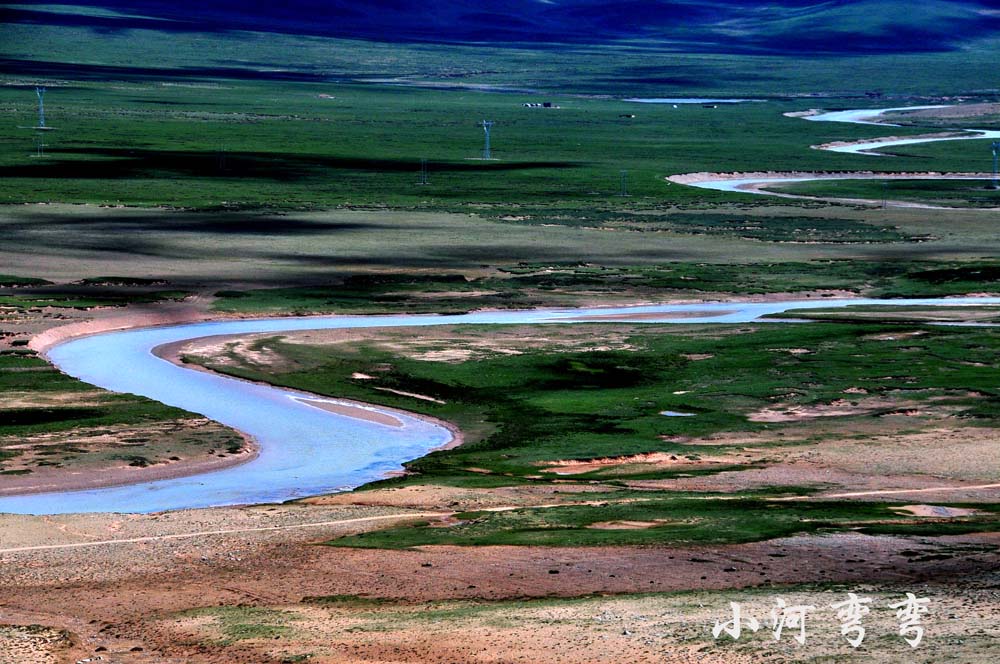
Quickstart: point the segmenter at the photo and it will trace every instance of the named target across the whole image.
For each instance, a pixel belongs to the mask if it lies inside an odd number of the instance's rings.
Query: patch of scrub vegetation
[[[111,276],[102,276],[82,279],[78,283],[82,285],[91,286],[113,286],[136,287],[144,287],[161,286],[167,283],[165,280],[133,277]]]
[[[0,275],[0,289],[10,289],[0,291],[0,307],[18,310],[37,309],[48,307],[59,308],[87,309],[101,307],[113,307],[185,299],[191,292],[174,289],[162,289],[167,284],[166,280],[129,277],[105,277],[87,278],[73,284],[56,284],[40,278],[4,276]]]
[[[217,311],[239,313],[461,313],[481,308],[529,308],[543,306],[570,306],[591,301],[595,296],[643,298],[701,297],[705,294],[763,294],[789,292],[846,290],[881,297],[933,297],[1000,289],[1000,267],[993,263],[955,263],[904,261],[888,262],[832,260],[828,261],[728,264],[706,263],[666,263],[653,266],[615,266],[580,263],[526,263],[501,269],[502,276],[479,277],[460,274],[394,274],[349,276],[334,284],[299,287],[220,291],[213,306]]]
[[[390,602],[384,598],[370,597],[355,595],[338,594],[336,595],[308,596],[302,598],[302,603],[307,604],[313,604],[325,606],[352,607],[375,607],[384,605]]]
[[[190,610],[177,615],[182,619],[208,619],[212,622],[210,629],[218,635],[214,640],[220,645],[229,645],[247,640],[266,639],[273,639],[290,635],[293,631],[289,623],[298,619],[295,613],[275,609],[246,606],[219,606]]]
[[[497,219],[511,223],[542,225],[553,225],[648,232],[669,232],[683,234],[731,237],[767,242],[821,244],[861,244],[928,241],[933,237],[907,233],[894,226],[883,226],[852,219],[815,216],[781,216],[741,213],[703,213],[674,211],[670,212],[613,210],[531,210],[519,209]]]
[[[87,309],[103,307],[121,307],[127,305],[181,300],[189,296],[190,292],[178,290],[157,290],[123,291],[118,288],[59,286],[19,288],[17,292],[0,293],[0,306],[15,309],[36,309],[48,307],[72,309]]]
[[[642,287],[670,292],[696,291],[702,293],[760,294],[816,290],[849,290],[877,297],[929,297],[970,293],[1000,287],[1000,267],[995,263],[943,263],[901,260],[892,262],[831,260],[810,262],[750,263],[669,263],[656,266],[616,267],[575,264],[526,264],[505,270],[513,275],[517,283],[552,288],[560,285]]]
[[[915,517],[901,522],[888,505],[877,503],[778,501],[701,495],[696,497],[681,495],[651,497],[647,495],[593,505],[529,508],[498,512],[472,512],[455,515],[459,523],[445,527],[431,524],[400,527],[348,536],[327,542],[335,547],[405,548],[430,545],[513,545],[572,546],[668,544],[702,544],[715,545],[767,540],[785,536],[850,530],[901,535],[955,534],[996,531],[1000,526],[1000,517],[995,513],[933,525],[922,524]],[[601,523],[649,524],[639,528],[601,528]]]
[[[43,279],[31,277],[22,277],[10,275],[0,275],[0,287],[4,288],[11,287],[40,286],[52,284],[50,282]]]
[[[996,190],[990,180],[930,180],[920,179],[910,180],[893,178],[885,180],[872,179],[852,180],[826,180],[770,185],[767,189],[779,192],[821,198],[832,198],[901,201],[935,206],[950,207],[991,208],[1000,207],[1000,190]]]

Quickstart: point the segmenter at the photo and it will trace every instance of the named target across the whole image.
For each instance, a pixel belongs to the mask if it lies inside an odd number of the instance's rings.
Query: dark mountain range
[[[264,3],[241,0],[207,0],[199,3],[180,0],[61,0],[59,4],[25,0],[2,8],[4,22],[89,26],[98,30],[153,29],[165,31],[219,31],[248,30],[400,42],[517,44],[639,42],[687,51],[734,53],[816,54],[918,52],[953,50],[974,39],[991,36],[1000,30],[1000,2],[960,0],[775,0],[771,1],[691,0],[447,0],[420,3],[409,0],[288,0]]]

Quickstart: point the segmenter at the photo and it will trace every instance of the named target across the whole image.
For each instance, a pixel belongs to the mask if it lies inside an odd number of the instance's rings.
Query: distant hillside
[[[513,0],[434,0],[426,3],[407,0],[288,0],[272,2],[250,2],[242,0],[52,0],[51,4],[34,0],[24,0],[1,7],[4,22],[84,26],[105,31],[145,28],[166,31],[216,31],[249,30],[353,38],[392,42],[477,43],[602,43],[641,40],[688,52],[808,54],[908,53],[953,50],[974,39],[1000,32],[1000,2],[961,0],[786,0],[760,1],[748,0]]]

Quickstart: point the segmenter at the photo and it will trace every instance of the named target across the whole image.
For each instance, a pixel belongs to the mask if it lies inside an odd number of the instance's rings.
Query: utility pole
[[[39,114],[38,129],[46,129],[44,107],[44,95],[47,88],[39,86],[40,87],[36,87],[36,92],[38,99],[38,112]]]
[[[492,160],[491,145],[491,129],[495,123],[493,121],[483,120],[482,122],[482,126],[484,130],[485,138],[483,153],[483,160]]]

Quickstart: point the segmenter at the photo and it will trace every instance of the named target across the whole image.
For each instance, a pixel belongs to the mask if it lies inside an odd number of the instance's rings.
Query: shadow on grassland
[[[210,212],[173,211],[152,213],[140,210],[135,212],[119,211],[114,215],[88,216],[55,213],[51,214],[32,212],[31,216],[13,221],[4,220],[0,225],[8,247],[43,231],[50,236],[50,241],[58,241],[55,236],[61,233],[72,235],[71,241],[76,245],[91,239],[94,245],[110,246],[137,233],[152,233],[160,235],[196,233],[211,234],[223,234],[230,237],[291,237],[340,234],[355,232],[399,232],[399,225],[375,220],[352,221],[288,215],[278,213]],[[433,230],[432,226],[409,221],[406,226],[407,231]]]
[[[145,81],[163,79],[207,80],[219,79],[306,82],[328,82],[333,77],[328,73],[315,73],[301,70],[289,71],[261,70],[242,67],[143,67],[68,63],[52,61],[0,58],[0,73],[20,76],[49,77],[83,81],[87,80],[106,81],[110,80],[131,81]]]
[[[51,152],[52,158],[42,163],[37,161],[29,164],[0,167],[0,178],[112,179],[168,176],[246,178],[287,182],[309,179],[331,171],[414,172],[414,159],[387,159],[329,156],[289,153],[274,153],[112,148],[71,148]],[[441,173],[494,172],[576,168],[578,163],[563,161],[498,162],[470,160],[461,162],[435,162],[435,171]],[[59,159],[55,155],[75,157]]]

